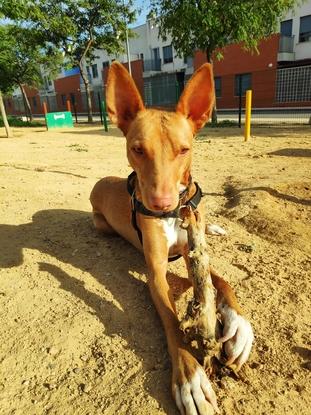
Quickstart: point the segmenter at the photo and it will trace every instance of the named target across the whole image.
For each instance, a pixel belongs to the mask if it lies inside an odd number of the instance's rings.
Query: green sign
[[[47,113],[46,116],[46,120],[47,128],[72,128],[73,126],[73,121],[71,112],[66,111],[64,112],[57,112]]]

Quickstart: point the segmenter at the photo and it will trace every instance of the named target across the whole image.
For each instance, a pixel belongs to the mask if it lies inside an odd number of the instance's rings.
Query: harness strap
[[[144,206],[142,202],[138,201],[135,196],[135,188],[133,182],[137,176],[135,170],[128,176],[127,183],[127,190],[131,197],[131,201],[132,213],[131,222],[133,227],[136,231],[139,239],[143,246],[143,240],[142,233],[137,223],[136,212],[138,212],[144,215],[159,218],[179,218],[180,205],[175,210],[167,212],[154,212],[149,210]],[[194,182],[196,189],[195,194],[182,206],[191,206],[193,210],[196,210],[202,198],[203,193],[200,187],[197,182]],[[180,199],[181,201],[188,191],[188,186],[184,191],[180,193]],[[179,259],[182,255],[176,255],[178,256],[169,257],[169,262]]]

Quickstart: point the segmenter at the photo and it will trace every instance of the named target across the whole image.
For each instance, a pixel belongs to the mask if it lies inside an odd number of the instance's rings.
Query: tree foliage
[[[35,30],[10,24],[0,26],[0,90],[6,94],[11,93],[16,87],[20,87],[23,97],[27,112],[32,120],[31,108],[27,96],[25,92],[24,85],[39,88],[42,83],[42,70],[49,76],[50,76],[58,71],[62,61],[62,55],[55,49],[47,54],[42,45],[42,38],[40,33]]]
[[[104,49],[110,54],[123,52],[127,25],[133,22],[136,13],[131,9],[133,0],[128,0],[125,5],[124,0],[63,0],[55,2],[54,0],[30,0],[26,2],[22,0],[0,0],[0,11],[7,17],[39,32],[45,41],[46,46],[50,46],[50,53],[54,47],[64,52],[66,63],[71,66],[78,66],[83,80],[88,98],[89,121],[92,117],[91,103],[88,77],[85,72],[84,61],[91,63],[95,57],[95,49]]]
[[[42,69],[50,74],[54,74],[59,68],[62,61],[60,53],[55,50],[48,55],[41,45],[42,41],[40,33],[25,27],[21,27],[10,24],[0,26],[0,88],[3,93],[8,93],[21,84],[25,84],[31,87],[39,87],[42,83]]]
[[[152,13],[160,22],[160,35],[164,40],[167,36],[171,36],[173,45],[179,56],[192,56],[195,50],[202,50],[206,52],[209,61],[215,49],[220,49],[230,44],[242,42],[246,49],[256,49],[259,40],[270,35],[276,31],[278,22],[281,16],[296,5],[297,0],[213,0],[209,1],[203,0],[151,0]]]

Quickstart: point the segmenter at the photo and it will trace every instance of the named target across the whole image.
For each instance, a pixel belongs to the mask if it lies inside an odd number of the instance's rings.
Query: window
[[[44,79],[45,89],[49,89],[49,86],[52,86],[52,82],[50,78],[48,76],[44,76]]]
[[[156,61],[158,61],[160,59],[159,48],[153,48],[152,51],[153,55],[153,59]]]
[[[98,78],[98,73],[97,64],[93,64],[92,67],[92,74],[93,78]]]
[[[147,65],[147,69],[146,67],[146,63],[149,64],[147,63],[149,62],[144,62],[144,70],[161,71],[161,61],[159,49],[158,47],[152,49],[152,59],[149,65]]]
[[[90,68],[91,67],[87,66],[86,67],[87,74],[89,78],[91,77]]]
[[[70,93],[70,99],[72,104],[75,105],[75,100],[76,102],[75,95],[74,93]]]
[[[251,73],[248,73],[244,74],[239,74],[235,75],[235,96],[239,96],[240,94],[240,89],[241,91],[241,95],[244,96],[247,90],[250,89],[251,89]]]
[[[299,42],[304,42],[311,41],[311,15],[309,15],[300,18],[300,23],[299,38]]]
[[[37,105],[36,97],[32,97],[33,105],[34,109],[35,107],[36,109]]]
[[[215,88],[215,93],[216,97],[221,97],[221,77],[216,77],[214,78]]]
[[[292,19],[289,20],[288,20],[281,22],[280,32],[282,36],[292,37]]]
[[[51,85],[51,82],[47,76],[45,76],[43,77],[45,89],[49,89],[49,85]]]
[[[109,61],[104,61],[102,65],[103,67],[103,69],[108,68],[109,68],[110,64],[109,65]]]
[[[184,64],[187,65],[188,69],[189,68],[193,67],[193,56],[189,55],[188,56],[184,56],[183,61]]]
[[[185,65],[186,63],[188,67],[192,65],[193,61],[193,57],[190,55],[186,55],[188,56],[184,56],[183,58],[183,62]]]
[[[173,62],[173,53],[172,46],[170,45],[168,46],[163,47],[163,60],[164,64]]]
[[[61,95],[62,106],[63,104],[65,107],[66,103],[66,95]]]

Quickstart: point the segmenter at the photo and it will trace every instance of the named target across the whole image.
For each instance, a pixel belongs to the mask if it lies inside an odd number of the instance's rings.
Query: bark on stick
[[[197,340],[199,347],[203,350],[204,356],[204,366],[206,370],[212,371],[212,359],[214,356],[219,357],[220,347],[217,341],[219,327],[216,312],[216,292],[211,280],[209,259],[205,237],[204,228],[200,218],[199,212],[193,210],[189,207],[184,207],[181,212],[181,216],[183,220],[182,227],[187,230],[189,249],[189,275],[192,280],[194,297],[188,304],[186,315],[182,321],[180,326],[185,335],[186,341]]]

